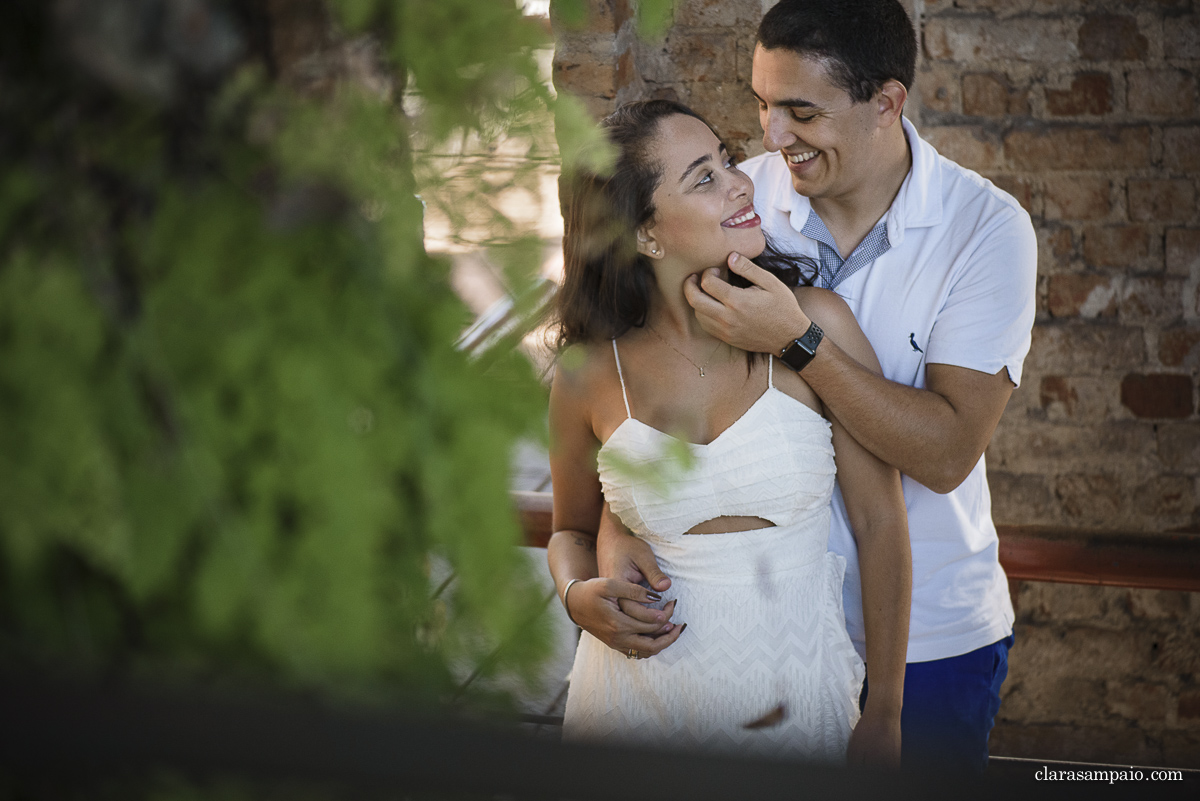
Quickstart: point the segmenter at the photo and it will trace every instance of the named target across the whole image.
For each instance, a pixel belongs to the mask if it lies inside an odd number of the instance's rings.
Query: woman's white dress
[[[624,397],[628,416],[599,450],[598,465],[605,498],[627,528],[650,544],[673,585],[663,600],[678,599],[674,619],[689,624],[678,641],[653,658],[632,660],[583,632],[575,658],[565,712],[564,739],[641,743],[661,747],[743,752],[797,758],[840,761],[859,714],[858,699],[865,669],[846,632],[841,600],[844,559],[827,551],[835,468],[829,423],[813,410],[774,387],[772,367],[765,393],[733,424],[708,445],[685,444],[693,459],[687,471],[667,454],[674,438],[634,418]],[[692,526],[720,516],[754,516],[773,522],[773,527],[726,534],[684,535]]]

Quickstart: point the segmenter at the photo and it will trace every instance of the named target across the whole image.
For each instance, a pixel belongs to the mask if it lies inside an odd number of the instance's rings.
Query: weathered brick
[[[1165,262],[1167,274],[1181,276],[1195,276],[1200,277],[1200,229],[1186,229],[1179,228],[1167,230],[1165,241]]]
[[[1018,639],[1012,655],[1020,660],[1019,671],[1024,678],[1037,675],[1054,676],[1061,673],[1063,666],[1070,665],[1072,675],[1082,678],[1109,680],[1115,677],[1138,675],[1153,661],[1157,639],[1152,632],[1144,630],[1117,631],[1085,626],[1063,628],[1057,627],[1024,627],[1024,639]]]
[[[563,61],[554,62],[553,79],[555,87],[560,90],[565,90],[581,96],[596,96],[610,99],[615,97],[617,88],[616,83],[616,73],[612,64],[587,61]]]
[[[1108,377],[1096,378],[1054,375],[1042,377],[1039,388],[1039,401],[1048,421],[1065,420],[1102,422],[1127,416],[1118,401],[1118,387],[1116,381]]]
[[[1032,182],[1025,178],[1004,174],[991,174],[986,176],[999,188],[1013,197],[1028,213],[1032,207]]]
[[[1191,180],[1180,179],[1130,179],[1127,188],[1130,220],[1145,222],[1186,221],[1196,216],[1195,199],[1195,188]]]
[[[1093,526],[1111,522],[1121,517],[1124,510],[1124,495],[1119,479],[1111,475],[1091,473],[1059,475],[1054,482],[1054,492],[1060,503],[1064,514],[1076,525]]]
[[[1172,692],[1165,685],[1145,682],[1134,682],[1108,681],[1105,699],[1106,710],[1110,713],[1128,719],[1150,724],[1165,721]]]
[[[1145,345],[1141,329],[1124,327],[1063,325],[1039,325],[1034,328],[1030,352],[1025,367],[1046,374],[1094,375],[1116,370],[1135,369],[1145,363]]]
[[[1039,226],[1036,230],[1038,241],[1038,275],[1046,275],[1065,271],[1071,269],[1071,262],[1075,254],[1074,235],[1069,227],[1059,227]]]
[[[1160,331],[1158,339],[1158,355],[1160,363],[1169,367],[1195,367],[1200,366],[1200,327],[1192,326],[1168,329]]]
[[[1150,129],[1142,127],[1094,129],[1069,126],[1048,126],[1015,130],[1004,137],[1004,152],[1016,167],[1028,169],[1095,169],[1108,170],[1118,163],[1124,170],[1150,166]]]
[[[1158,475],[1136,488],[1132,495],[1137,501],[1136,510],[1146,523],[1167,528],[1174,528],[1189,523],[1195,506],[1195,482],[1193,477],[1177,475]]]
[[[915,83],[922,107],[929,110],[941,112],[955,112],[959,110],[960,93],[959,70],[945,65],[927,63],[916,73]]]
[[[1169,69],[1131,71],[1127,77],[1127,108],[1134,114],[1181,117],[1190,115],[1195,108],[1196,82],[1192,75],[1181,70]]]
[[[1146,57],[1148,50],[1148,39],[1140,33],[1136,19],[1132,16],[1114,15],[1097,15],[1086,18],[1078,32],[1078,50],[1083,59],[1095,61],[1126,60],[1138,60]]]
[[[1192,376],[1175,374],[1142,374],[1134,373],[1125,376],[1121,384],[1121,403],[1140,418],[1177,419],[1190,417],[1195,408]]]
[[[992,470],[989,466],[988,481],[993,507],[993,518],[1000,525],[1025,525],[1043,523],[1053,515],[1054,503],[1043,475],[1035,474],[1015,474],[1004,471]]]
[[[1111,276],[1067,274],[1049,276],[1047,309],[1053,317],[1081,317],[1085,318],[1112,317],[1117,313],[1120,290],[1119,278]]]
[[[674,21],[675,26],[726,28],[732,28],[744,25],[756,25],[763,13],[762,0],[675,0]]]
[[[1170,169],[1191,173],[1200,172],[1200,125],[1193,124],[1186,126],[1164,128],[1163,134],[1163,160],[1164,166]]]
[[[1021,116],[1030,114],[1028,90],[1014,88],[1004,76],[996,73],[971,73],[962,76],[962,106],[964,114],[976,116],[999,116],[1012,115]]]
[[[926,53],[932,59],[962,62],[1003,61],[1007,60],[1044,63],[1072,61],[1078,54],[1072,34],[1072,25],[1065,19],[1027,17],[1003,20],[962,17],[958,18],[930,18],[925,22],[923,40]]]
[[[1049,673],[1023,675],[1021,680],[1004,699],[1003,704],[1007,715],[1027,723],[1077,723],[1094,722],[1103,719],[1105,711],[1105,682],[1100,679],[1083,679],[1061,671]]]
[[[1102,267],[1128,267],[1137,265],[1148,258],[1150,243],[1148,230],[1141,226],[1093,226],[1085,229],[1083,236],[1083,257],[1089,266]]]
[[[1022,582],[1018,598],[1025,621],[1050,624],[1081,623],[1105,627],[1126,622],[1123,607],[1125,589],[1111,587],[1044,582]]]
[[[1149,620],[1165,620],[1176,621],[1188,618],[1191,606],[1190,593],[1171,590],[1137,589],[1126,589],[1125,600],[1131,615],[1135,618]]]
[[[1018,757],[1039,760],[1056,760],[1138,765],[1161,764],[1162,752],[1152,737],[1139,729],[1127,726],[1117,728],[1101,723],[1093,725],[1067,724],[1050,725],[1009,722],[1003,718],[1006,713],[1002,704],[998,723],[989,736],[989,750],[992,755]]]
[[[664,55],[674,74],[685,76],[690,81],[702,82],[711,81],[718,82],[735,81],[737,76],[737,42],[735,34],[725,34],[708,31],[700,36],[686,29],[675,28],[665,42]],[[661,80],[670,76],[659,74],[646,74],[648,80]]]
[[[560,29],[568,34],[581,33],[616,33],[626,21],[631,18],[632,11],[628,0],[583,0],[582,7],[583,15],[576,17],[562,14],[563,4],[551,3],[550,18],[555,29]]]
[[[1106,217],[1112,209],[1111,197],[1112,191],[1112,182],[1105,178],[1087,176],[1081,177],[1057,175],[1052,175],[1043,180],[1044,216],[1048,219],[1077,220],[1088,220]]]
[[[1119,312],[1122,320],[1127,322],[1144,321],[1166,322],[1180,317],[1183,311],[1181,300],[1183,293],[1182,279],[1155,277],[1130,278],[1125,280],[1120,295]]]
[[[1200,423],[1192,422],[1168,423],[1157,426],[1157,450],[1159,458],[1167,470],[1193,470],[1200,462]]]
[[[922,133],[923,137],[934,146],[939,153],[965,167],[975,170],[995,169],[1002,165],[1002,149],[1000,143],[981,128],[973,126],[946,126],[925,129]]]
[[[1046,108],[1050,114],[1056,116],[1102,115],[1112,111],[1112,79],[1107,73],[1082,73],[1075,76],[1068,90],[1045,89]]]
[[[1200,648],[1198,642],[1197,631],[1172,631],[1162,638],[1159,656],[1160,667],[1164,670],[1192,674],[1200,673]]]
[[[1157,441],[1153,424],[1130,419],[1118,422],[1111,422],[1101,425],[1064,425],[1060,422],[1027,420],[1018,430],[997,430],[988,452],[988,467],[1020,474],[1043,474],[1049,477],[1056,473],[1088,474],[1097,472],[1099,466],[1109,467],[1130,473],[1131,480],[1159,468]]]
[[[1179,719],[1190,720],[1195,720],[1200,719],[1200,690],[1192,690],[1180,694],[1178,702],[1177,712]]]
[[[1200,16],[1194,14],[1184,17],[1172,19],[1169,24],[1165,25],[1163,33],[1164,57],[1170,59],[1196,60],[1200,58]]]

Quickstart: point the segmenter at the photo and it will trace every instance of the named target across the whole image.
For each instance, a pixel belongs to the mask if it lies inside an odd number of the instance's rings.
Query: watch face
[[[802,337],[793,341],[781,354],[780,360],[796,371],[802,370],[815,356],[815,351],[823,337],[823,330],[813,322]]]

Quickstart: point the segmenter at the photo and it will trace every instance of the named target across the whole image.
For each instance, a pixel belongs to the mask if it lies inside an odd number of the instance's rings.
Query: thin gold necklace
[[[726,343],[719,340],[713,350],[703,364],[698,364],[664,338],[648,323],[646,325],[649,330],[665,344],[698,369],[700,377],[706,377],[705,370],[721,345]]]

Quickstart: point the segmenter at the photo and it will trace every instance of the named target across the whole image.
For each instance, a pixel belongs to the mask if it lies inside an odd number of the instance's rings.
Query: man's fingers
[[[701,275],[699,281],[700,288],[716,302],[722,306],[728,305],[739,290],[720,277],[720,271],[716,268],[708,268]]]
[[[686,624],[676,626],[667,634],[657,637],[634,636],[630,638],[631,647],[637,651],[641,657],[655,656],[678,640],[686,628]]]
[[[602,594],[608,597],[616,599],[628,599],[642,604],[653,603],[662,600],[661,596],[655,591],[641,586],[641,585],[615,579],[606,579]]]
[[[652,550],[648,548],[644,552],[637,555],[634,561],[637,568],[653,588],[658,591],[663,591],[669,588],[671,584],[670,578],[662,571]]]
[[[654,609],[624,598],[620,598],[616,600],[620,611],[630,617],[642,622],[656,624],[660,626],[669,622],[675,608],[675,600],[670,601],[663,609]]]
[[[685,280],[684,288],[685,298],[688,302],[697,312],[698,316],[708,315],[713,316],[719,314],[724,305],[708,294],[702,286],[700,277],[692,275]]]
[[[774,275],[760,267],[740,253],[732,252],[727,260],[730,270],[745,278],[755,285],[765,290],[771,290],[783,285],[781,281]]]

